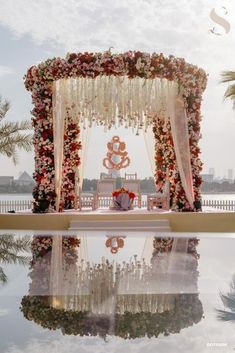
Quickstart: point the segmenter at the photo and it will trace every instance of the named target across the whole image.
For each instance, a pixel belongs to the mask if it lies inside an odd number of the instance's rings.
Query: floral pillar
[[[73,121],[69,113],[69,110],[67,110],[67,115],[65,132],[64,139],[64,160],[63,177],[62,198],[64,202],[64,209],[70,209],[74,208],[75,204],[76,194],[76,189],[78,181],[76,178],[76,171],[80,163],[80,158],[77,151],[81,150],[81,144],[78,140],[80,134],[80,130],[78,122]]]
[[[54,170],[54,160],[53,131],[52,108],[52,86],[48,84],[39,90],[34,92],[32,96],[35,107],[32,112],[33,117],[32,120],[35,131],[34,129],[35,167],[35,171],[33,176],[36,183],[36,185],[33,190],[34,204],[33,212],[43,212],[47,210],[49,206],[54,207],[55,199]]]
[[[202,96],[202,92],[197,91],[196,95],[191,94],[189,97],[185,97],[185,105],[187,113],[190,139],[190,145],[191,161],[193,180],[195,200],[195,209],[200,211],[201,207],[201,189],[202,179],[200,175],[202,168],[203,164],[201,161],[200,156],[201,150],[200,152],[199,141],[201,137],[200,127],[201,115],[200,111],[201,107]]]
[[[165,181],[167,177],[170,182],[170,193],[171,207],[176,209],[177,199],[175,194],[176,188],[178,182],[179,174],[177,170],[176,160],[171,132],[170,122],[169,118],[164,117],[164,120],[160,117],[156,117],[153,124],[153,131],[155,138],[156,143],[155,144],[156,153],[155,157],[156,165],[156,172],[155,177],[157,189],[161,191]]]

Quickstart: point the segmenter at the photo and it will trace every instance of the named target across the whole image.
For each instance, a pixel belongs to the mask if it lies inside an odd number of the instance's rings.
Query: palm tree
[[[224,97],[224,99],[228,99],[228,98],[232,100],[233,102],[233,106],[235,110],[235,71],[224,71],[221,76],[222,76],[221,84],[222,83],[232,83],[227,89],[225,92]]]
[[[12,159],[15,165],[18,159],[17,156],[17,149],[22,149],[26,151],[30,151],[32,144],[32,135],[29,133],[27,131],[32,129],[31,122],[26,120],[19,122],[3,121],[6,117],[6,115],[10,108],[10,105],[8,101],[3,101],[0,95],[0,154],[1,154]]]
[[[229,309],[227,310],[217,310],[218,316],[219,319],[223,321],[230,321],[235,322],[235,274],[232,279],[232,281],[230,285],[230,292],[226,294],[220,294],[221,298],[222,301],[225,307]]]
[[[25,255],[25,253],[29,253],[30,251],[30,246],[31,242],[30,237],[26,236],[20,237],[16,237],[12,234],[6,234],[0,236],[0,263],[7,264],[13,264],[28,265],[30,260],[30,257]],[[2,267],[0,265],[0,283],[4,283],[3,284],[7,282],[7,276],[4,271]]]

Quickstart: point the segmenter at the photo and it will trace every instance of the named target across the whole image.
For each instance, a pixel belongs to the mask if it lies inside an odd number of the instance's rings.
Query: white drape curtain
[[[191,208],[194,208],[194,195],[192,173],[190,153],[189,138],[188,123],[186,111],[183,104],[183,100],[178,90],[178,85],[174,82],[168,81],[168,108],[170,119],[171,128],[174,146],[176,157],[177,164],[179,171],[182,184],[188,201]]]
[[[56,308],[61,308],[63,307],[63,303],[61,302],[60,297],[62,293],[63,287],[63,265],[62,244],[62,236],[60,235],[55,235],[53,236],[52,245],[51,262],[50,267],[50,275],[49,290],[49,294],[51,297],[52,301],[51,305]]]
[[[146,148],[150,166],[151,167],[152,175],[154,176],[156,171],[155,156],[155,138],[152,129],[152,125],[145,130],[143,130],[143,134]]]
[[[76,174],[76,179],[78,182],[76,185],[77,190],[82,187],[84,175],[84,168],[86,164],[87,158],[87,153],[90,135],[90,130],[91,125],[88,121],[88,119],[81,119],[80,111],[79,106],[79,102],[82,98],[78,95],[81,93],[79,85],[80,81],[71,78],[69,79],[63,80],[64,82],[66,93],[66,104],[69,111],[71,117],[73,121],[81,123],[80,126],[80,133],[78,137],[78,142],[81,141],[82,148],[79,152],[80,160],[81,161],[80,165],[77,169]],[[85,99],[88,97],[84,97]]]
[[[62,168],[64,155],[63,151],[64,145],[64,136],[66,120],[66,109],[69,109],[70,116],[73,121],[79,121],[79,114],[77,106],[77,91],[78,89],[76,80],[72,79],[62,79],[54,82],[53,91],[53,123],[54,145],[55,173],[56,206],[56,211],[59,211],[59,207],[61,199],[62,176],[63,172]],[[84,175],[84,168],[86,164],[88,147],[90,134],[90,129],[87,121],[80,127],[81,129],[80,136],[77,138],[81,141],[82,147],[80,154],[81,163],[75,172],[75,178],[76,182],[75,189],[77,194],[82,187]]]
[[[79,128],[81,128],[79,140],[80,139],[82,147],[82,148],[80,152],[80,166],[78,166],[77,173],[78,186],[78,190],[82,190],[84,176],[85,168],[87,164],[87,160],[89,141],[90,141],[91,129],[88,125],[88,122],[87,124],[83,123],[85,124]]]
[[[82,187],[90,130],[92,123],[96,119],[94,114],[98,114],[100,120],[102,117],[102,112],[105,112],[104,119],[104,123],[111,124],[116,122],[109,119],[107,113],[110,109],[112,118],[114,120],[114,107],[120,103],[120,96],[124,99],[122,102],[122,113],[127,117],[123,112],[127,114],[133,112],[130,106],[130,102],[127,98],[131,98],[141,114],[146,109],[146,119],[141,118],[137,123],[142,126],[147,133],[144,133],[150,164],[154,175],[155,172],[155,143],[153,133],[149,128],[150,122],[150,116],[157,115],[164,119],[164,116],[170,116],[170,120],[177,163],[183,187],[190,206],[193,208],[194,200],[194,196],[190,155],[188,124],[186,112],[178,91],[178,83],[164,79],[148,80],[134,80],[132,83],[123,79],[123,83],[118,79],[101,78],[97,81],[90,79],[64,79],[54,82],[53,99],[54,149],[55,163],[55,187],[57,196],[56,203],[56,210],[59,210],[62,174],[63,150],[66,108],[69,108],[70,115],[74,121],[79,121],[81,129],[82,150],[80,155],[81,159],[81,164],[79,168],[79,183],[77,187]],[[96,94],[100,95],[98,82],[101,84],[103,95],[106,91],[110,96],[108,101],[107,96],[100,101],[97,98]],[[113,105],[105,110],[102,104],[103,99],[106,105]],[[137,95],[138,99],[133,97],[135,90]],[[93,110],[97,108],[97,113]],[[126,91],[127,96],[123,95]]]
[[[61,199],[62,177],[63,173],[62,166],[63,168],[64,146],[64,136],[65,126],[66,104],[66,99],[67,95],[66,86],[66,80],[59,80],[54,82],[53,87],[53,97],[52,101],[53,107],[53,129],[54,151],[54,157],[55,179],[56,205],[56,210],[58,213]]]

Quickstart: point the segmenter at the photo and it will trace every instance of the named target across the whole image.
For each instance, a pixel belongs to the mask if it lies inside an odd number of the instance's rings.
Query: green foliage
[[[0,154],[12,159],[15,165],[18,160],[17,150],[20,149],[27,151],[27,152],[31,150],[32,146],[32,135],[28,131],[32,129],[31,122],[26,120],[19,122],[4,121],[6,115],[10,108],[10,105],[8,101],[3,101],[0,95]]]
[[[228,86],[227,90],[226,90],[224,95],[224,99],[228,99],[228,98],[232,100],[235,108],[235,72],[233,71],[224,71],[221,76],[222,76],[221,84],[222,83],[229,83],[233,82],[232,84]]]
[[[30,257],[26,256],[25,253],[29,253],[30,251],[30,247],[31,241],[29,237],[28,236],[18,237],[13,236],[15,235],[10,234],[0,235],[0,263],[7,264],[11,264],[28,265],[29,263]],[[7,282],[7,277],[2,267],[0,267],[0,283],[4,283],[3,284]]]
[[[223,303],[224,307],[228,309],[229,310],[217,310],[217,315],[219,320],[224,321],[228,321],[235,322],[235,275],[234,275],[231,283],[230,284],[230,292],[226,294],[221,293],[220,296]]]

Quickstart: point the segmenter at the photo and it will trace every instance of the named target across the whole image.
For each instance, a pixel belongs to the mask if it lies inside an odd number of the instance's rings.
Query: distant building
[[[209,173],[207,174],[213,175],[213,179],[215,176],[215,170],[212,166],[210,169],[209,167]]]
[[[12,176],[0,176],[0,186],[12,186],[14,179],[14,177]]]
[[[228,169],[228,180],[231,181],[233,180],[233,170],[232,169]]]
[[[212,174],[201,174],[202,180],[205,182],[213,182],[214,180],[214,175]]]
[[[113,179],[118,178],[120,177],[120,173],[116,173],[116,171],[112,171],[108,173],[101,172],[100,175],[100,179],[115,178]]]
[[[108,177],[108,174],[103,172],[101,172],[100,175],[100,179],[104,179]]]
[[[16,185],[23,186],[27,186],[33,184],[34,182],[33,178],[32,178],[25,170],[15,182]]]

